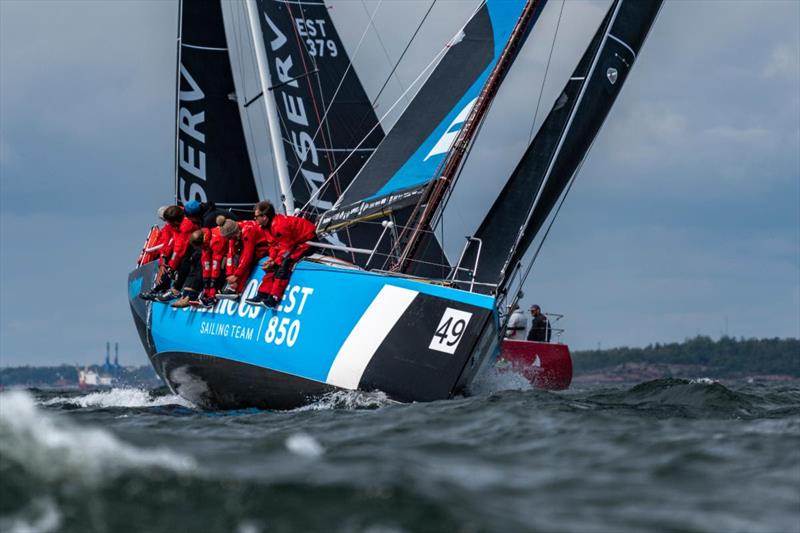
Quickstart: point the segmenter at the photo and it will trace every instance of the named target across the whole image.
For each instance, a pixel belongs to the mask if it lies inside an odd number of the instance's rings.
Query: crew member
[[[228,247],[226,267],[226,287],[216,293],[216,297],[226,299],[238,299],[244,289],[253,267],[263,257],[269,255],[269,249],[271,245],[270,235],[255,221],[251,220],[238,223],[228,218],[220,228],[220,235],[228,241]]]
[[[515,340],[521,340],[525,338],[525,332],[527,328],[527,318],[521,310],[518,304],[514,303],[509,309],[511,313],[508,320],[504,338]]]
[[[265,273],[263,277],[256,296],[245,301],[248,303],[273,308],[278,306],[289,281],[294,266],[301,258],[309,253],[310,247],[307,243],[316,236],[316,226],[311,222],[301,217],[280,215],[275,213],[274,206],[268,201],[262,201],[255,206],[254,217],[270,240],[269,257],[262,267]]]
[[[221,215],[226,219],[231,219],[238,221],[239,217],[230,210],[227,210],[219,208],[212,202],[203,202],[199,203],[198,216],[201,227],[212,229],[218,226],[217,221]]]
[[[225,280],[222,276],[224,263],[225,254],[228,247],[226,239],[221,235],[220,230],[226,221],[226,217],[218,214],[215,227],[211,229],[203,228],[204,237],[202,251],[202,268],[203,292],[199,300],[202,307],[211,307],[215,303],[217,290],[220,289]]]
[[[544,313],[542,313],[539,305],[535,304],[531,306],[530,311],[532,318],[532,324],[531,329],[526,340],[537,342],[550,342],[551,328],[548,320]]]
[[[160,301],[165,302],[178,298],[191,269],[191,261],[183,261],[190,247],[190,236],[201,227],[201,204],[195,200],[186,203],[183,208],[184,216],[177,233],[174,238],[174,243],[171,256],[167,264],[168,268],[172,275],[174,281],[169,289],[155,298]],[[201,261],[198,256],[197,261]]]
[[[181,288],[180,297],[170,305],[174,308],[182,308],[187,307],[193,304],[200,304],[199,298],[200,292],[203,287],[203,279],[202,256],[204,248],[204,244],[207,240],[207,233],[202,229],[197,229],[190,234],[189,241],[189,246],[182,261],[181,267],[186,273]]]
[[[184,211],[182,207],[175,205],[160,207],[157,214],[165,223],[160,232],[158,244],[162,246],[159,250],[159,268],[154,287],[151,290],[140,293],[139,297],[146,300],[153,300],[159,295],[168,289],[172,280],[171,272],[168,265],[173,251],[176,236],[179,232],[181,224],[184,218]]]

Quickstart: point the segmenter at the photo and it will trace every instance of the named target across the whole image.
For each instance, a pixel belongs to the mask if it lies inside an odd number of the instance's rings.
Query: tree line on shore
[[[717,372],[720,376],[742,374],[776,374],[800,377],[800,339],[787,338],[753,339],[736,338],[725,336],[716,341],[707,336],[698,335],[685,341],[665,344],[657,343],[641,348],[622,347],[609,349],[577,351],[573,353],[573,360],[576,371],[587,372],[608,368],[627,363],[686,365],[699,365]]]

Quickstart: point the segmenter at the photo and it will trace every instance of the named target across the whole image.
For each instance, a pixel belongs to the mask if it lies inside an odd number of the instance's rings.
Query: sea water
[[[217,531],[240,533],[314,531],[402,532],[407,531],[479,532],[487,531],[606,532],[651,531],[792,533],[800,530],[800,384],[722,384],[709,380],[661,380],[617,386],[583,385],[558,393],[532,390],[524,380],[505,375],[484,378],[474,396],[430,403],[397,404],[381,394],[336,393],[294,412],[260,411],[205,412],[166,391],[115,389],[106,392],[8,391],[0,393],[0,532]]]

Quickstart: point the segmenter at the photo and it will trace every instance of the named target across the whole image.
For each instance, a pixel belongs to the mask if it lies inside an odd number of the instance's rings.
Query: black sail
[[[222,206],[251,205],[259,200],[245,141],[227,46],[220,2],[205,0],[182,0],[180,18],[177,110],[176,175],[176,198],[181,204],[193,199],[200,201],[212,201]]]
[[[662,0],[615,0],[567,84],[476,233],[482,244],[475,274],[476,290],[488,293],[504,289],[516,264],[521,260],[577,170],[613,104],[660,9]],[[462,265],[472,267],[479,249],[475,244],[465,255]]]
[[[257,0],[259,21],[268,61],[273,94],[279,118],[285,156],[296,208],[303,208],[303,214],[312,217],[330,208],[383,138],[383,130],[329,15],[327,6],[320,0],[289,1],[277,0]],[[333,178],[328,178],[338,168]]]

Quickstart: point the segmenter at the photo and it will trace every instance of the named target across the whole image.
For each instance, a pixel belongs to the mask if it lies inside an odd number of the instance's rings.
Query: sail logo
[[[206,180],[206,166],[205,135],[201,128],[205,122],[205,110],[202,103],[206,95],[185,66],[181,63],[180,68],[181,81],[179,95],[178,125],[179,129],[178,140],[178,166],[179,193],[181,201],[185,203],[191,200],[207,201],[207,195],[203,185]],[[184,90],[185,85],[189,90]]]
[[[426,161],[431,157],[443,154],[448,152],[457,138],[475,103],[478,98],[475,98],[465,106],[462,110],[454,119],[447,128],[442,136],[423,160]]]
[[[287,154],[287,161],[294,159],[308,191],[309,205],[320,210],[331,209],[334,202],[322,199],[319,190],[326,181],[326,175],[319,171],[322,169],[319,153],[315,142],[316,128],[310,121],[299,80],[310,73],[297,69],[293,70],[296,63],[289,47],[284,56],[278,53],[289,42],[286,36],[271,19],[265,11],[264,18],[274,37],[268,42],[275,58],[270,70],[277,78],[274,89],[276,103],[282,103],[281,115],[284,132],[284,144],[291,147],[291,154]],[[315,34],[318,26],[324,37],[324,26],[318,25],[313,27]],[[307,34],[310,30],[307,22],[303,29]],[[318,115],[319,112],[316,108],[312,111]],[[301,57],[298,64],[304,64]]]

